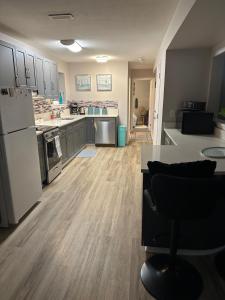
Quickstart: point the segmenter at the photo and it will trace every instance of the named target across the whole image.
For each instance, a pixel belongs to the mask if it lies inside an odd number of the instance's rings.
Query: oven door
[[[51,137],[53,138],[47,139],[45,141],[45,151],[46,155],[47,169],[50,170],[56,166],[61,160],[61,156],[57,148],[56,141],[55,137]]]

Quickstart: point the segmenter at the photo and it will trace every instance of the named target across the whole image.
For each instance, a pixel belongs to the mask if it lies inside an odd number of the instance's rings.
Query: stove
[[[42,131],[43,133],[44,152],[45,156],[45,161],[47,173],[47,183],[49,183],[52,181],[61,173],[62,169],[62,152],[60,142],[59,128],[56,126],[38,125],[34,127],[36,127],[36,131]]]

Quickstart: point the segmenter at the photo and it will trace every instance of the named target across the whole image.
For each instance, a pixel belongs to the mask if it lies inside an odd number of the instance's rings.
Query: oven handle
[[[49,143],[55,140],[53,139],[55,138],[50,138],[52,139],[45,139],[45,143]]]

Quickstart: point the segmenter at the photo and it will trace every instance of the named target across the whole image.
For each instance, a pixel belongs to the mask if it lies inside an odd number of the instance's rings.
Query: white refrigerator
[[[31,209],[38,200],[42,192],[39,159],[36,133],[34,125],[34,117],[31,91],[26,89],[16,88],[1,88],[0,91],[0,227],[6,227],[10,224],[17,224],[22,217]]]

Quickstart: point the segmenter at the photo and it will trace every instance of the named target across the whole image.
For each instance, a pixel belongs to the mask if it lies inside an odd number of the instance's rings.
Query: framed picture
[[[99,74],[96,76],[97,86],[97,91],[112,91],[112,75],[110,74]]]
[[[91,75],[85,74],[79,74],[81,75],[77,75],[75,76],[75,80],[76,90],[79,91],[91,91]]]

